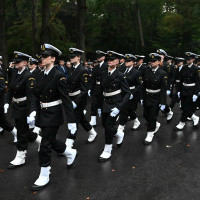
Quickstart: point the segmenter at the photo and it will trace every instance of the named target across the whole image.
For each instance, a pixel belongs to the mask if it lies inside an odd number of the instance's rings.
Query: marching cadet
[[[134,65],[137,58],[131,54],[125,54],[125,61],[126,69],[124,73],[125,76],[131,92],[131,97],[129,101],[125,106],[125,107],[120,113],[118,131],[117,129],[117,134],[121,134],[124,135],[124,129],[128,119],[128,116],[130,116],[130,119],[133,120],[133,127],[131,127],[135,130],[140,126],[140,122],[137,117],[136,112],[138,101],[140,100],[140,96],[142,87],[142,82],[143,84],[141,73],[136,69],[135,69]],[[122,143],[122,141],[118,141],[119,144],[118,145]]]
[[[98,50],[97,49],[96,54],[97,60],[99,64],[93,68],[93,71],[91,79],[90,90],[88,91],[89,93],[89,97],[91,93],[92,100],[91,103],[91,120],[90,122],[91,126],[95,126],[96,125],[97,111],[100,117],[101,115],[101,109],[102,105],[101,104],[103,96],[102,94],[101,87],[101,83],[100,81],[102,73],[108,69],[107,63],[105,62],[106,54],[105,52]]]
[[[187,118],[191,118],[193,120],[194,126],[198,126],[197,125],[199,121],[199,117],[194,114],[196,110],[196,102],[199,92],[200,88],[199,81],[200,70],[194,65],[196,54],[195,54],[191,52],[186,52],[185,55],[186,62],[187,64],[183,66],[181,71],[180,72],[180,84],[178,85],[177,92],[179,99],[180,97],[182,110],[181,118],[179,123],[176,127],[177,130],[182,130],[187,122]]]
[[[135,68],[140,71],[140,72],[143,78],[146,68],[147,70],[147,67],[144,63],[145,56],[141,55],[135,55],[136,59],[137,57],[136,64]]]
[[[14,54],[14,59],[13,59],[16,70],[13,75],[9,88],[6,99],[6,103],[4,106],[4,111],[6,114],[12,100],[13,118],[14,118],[17,131],[17,151],[15,159],[11,161],[8,167],[10,169],[16,168],[25,164],[25,158],[27,153],[29,136],[29,125],[33,124],[35,115],[36,115],[34,103],[34,99],[31,90],[32,90],[34,78],[31,78],[30,72],[28,71],[27,67],[30,56],[21,52],[15,51]],[[36,134],[34,140],[38,144],[42,138]]]
[[[179,102],[181,100],[178,97],[177,93],[177,89],[176,89],[180,83],[180,71],[182,70],[184,63],[185,59],[180,57],[177,57],[174,59],[175,63],[175,77],[173,85],[175,85],[175,89],[171,92],[173,92],[172,97],[172,99],[169,106],[171,110],[173,109],[175,104]]]
[[[105,130],[105,144],[104,149],[101,155],[100,156],[99,161],[104,161],[108,160],[111,156],[112,147],[113,143],[113,136],[116,136],[118,146],[120,147],[124,135],[119,132],[117,134],[117,128],[115,127],[116,123],[116,120],[119,114],[124,108],[125,104],[128,103],[130,96],[130,90],[124,74],[115,69],[119,63],[119,60],[121,56],[121,55],[113,51],[109,51],[107,52],[108,58],[108,71],[105,71],[102,75],[101,80],[102,88],[104,99],[103,98],[102,117],[102,124]]]
[[[125,56],[122,54],[120,54],[120,60],[118,70],[119,71],[123,73],[124,73],[126,69],[125,62],[124,63],[125,59]]]
[[[83,55],[84,51],[75,48],[71,48],[69,49],[70,55],[69,53],[70,58],[70,62],[71,62],[73,66],[69,69],[69,75],[67,80],[68,86],[68,90],[70,98],[73,104],[73,108],[75,109],[76,120],[77,126],[78,128],[79,122],[85,130],[89,133],[88,142],[89,143],[93,142],[95,139],[97,135],[96,131],[94,129],[87,120],[84,114],[84,110],[87,104],[88,88],[88,75],[87,71],[82,65],[80,62],[81,60],[81,56]],[[76,133],[74,134],[68,134],[67,140],[66,141],[66,145],[70,147],[72,147],[76,138]]]
[[[35,89],[34,87],[35,97],[39,99],[40,103],[40,107],[37,107],[37,111],[36,126],[41,127],[42,133],[42,138],[39,155],[40,174],[38,178],[35,182],[31,189],[35,191],[39,190],[46,186],[49,182],[50,167],[51,161],[51,153],[52,149],[58,153],[62,153],[66,156],[67,160],[67,166],[70,167],[73,163],[75,159],[77,154],[77,150],[67,147],[65,143],[55,139],[60,125],[63,124],[63,118],[62,105],[65,112],[67,116],[68,124],[68,128],[71,134],[75,133],[77,129],[75,115],[72,103],[68,95],[68,90],[67,85],[66,78],[63,73],[59,72],[56,68],[54,64],[57,57],[61,55],[61,51],[55,47],[49,44],[43,44],[41,48],[42,63],[41,64],[45,69],[37,83]]]
[[[160,70],[159,64],[160,66],[161,57],[159,54],[155,53],[151,53],[150,55],[149,53],[150,61],[150,68],[146,70],[144,75],[143,82],[144,80],[143,86],[143,90],[144,110],[144,118],[146,119],[147,123],[147,135],[144,142],[147,145],[152,143],[155,133],[159,130],[160,126],[160,124],[157,120],[158,114],[160,108],[163,112],[164,108],[165,110],[166,100],[167,76],[166,72],[161,69]]]
[[[175,72],[174,65],[172,65],[172,63],[173,57],[168,55],[167,54],[163,49],[158,49],[157,52],[162,57],[160,66],[162,70],[163,70],[167,73],[168,81],[167,91],[165,92],[168,94],[166,95],[171,97],[173,92],[173,85],[175,76]],[[168,105],[167,104],[163,112],[165,113],[167,118],[167,122],[171,122],[169,121],[171,120],[173,116],[173,112],[172,111]]]
[[[6,120],[6,116],[4,112],[5,95],[5,89],[6,85],[5,81],[6,83],[5,77],[0,68],[0,126],[2,129],[1,131],[3,132],[5,130],[12,133],[14,137],[14,143],[18,142],[17,141],[17,129],[14,127]]]

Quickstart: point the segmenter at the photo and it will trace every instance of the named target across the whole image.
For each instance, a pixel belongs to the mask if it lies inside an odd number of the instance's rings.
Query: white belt
[[[71,93],[69,91],[69,96],[75,96],[81,93],[81,91],[79,89],[78,91]]]
[[[95,84],[100,85],[100,82],[98,81],[95,82],[97,83]]]
[[[177,83],[181,82],[179,81],[181,80],[176,80]]]
[[[60,104],[62,104],[62,100],[59,100],[51,102],[47,103],[44,103],[40,102],[40,104],[41,108],[46,108],[56,106]]]
[[[146,89],[146,92],[151,93],[157,93],[161,91],[161,89],[154,90],[148,89]]]
[[[135,86],[133,86],[128,88],[130,88],[130,90],[135,89]]]
[[[103,93],[104,96],[107,97],[113,96],[121,93],[121,89],[117,90],[118,91],[108,93],[104,92]]]
[[[27,99],[27,97],[18,98],[14,98],[14,96],[12,100],[14,102],[18,102],[16,103],[21,102],[28,100]]]
[[[184,86],[188,87],[187,86],[189,87],[197,85],[195,84],[197,83],[186,84],[188,83],[183,83],[183,87]]]

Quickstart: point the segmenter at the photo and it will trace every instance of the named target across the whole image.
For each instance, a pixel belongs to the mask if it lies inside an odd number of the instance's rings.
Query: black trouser
[[[112,117],[111,118],[110,113],[102,113],[102,124],[105,130],[105,144],[112,144],[113,142],[113,137],[117,132],[116,123],[117,115],[116,117]]]
[[[87,132],[91,130],[92,128],[92,127],[88,121],[87,120],[83,112],[83,109],[78,108],[74,110],[76,111],[75,112],[77,123],[76,121],[77,125],[77,129],[78,129],[79,122],[81,124],[85,131],[87,131]],[[74,134],[69,133],[67,138],[72,139],[76,139],[76,136],[77,130],[76,133]]]
[[[171,101],[169,106],[170,106],[171,109],[173,109],[175,104],[180,102],[180,99],[179,99],[177,94],[174,94]]]
[[[31,133],[30,135],[29,129],[29,125],[27,123],[27,119],[25,118],[21,118],[19,119],[15,119],[15,121],[17,132],[17,141],[18,139],[17,146],[17,150],[22,151],[27,150],[28,148],[28,142],[30,141],[32,142],[36,140],[37,136],[37,134],[35,133]]]
[[[98,102],[98,97],[96,96],[92,96],[91,101],[91,116],[97,116]]]
[[[196,109],[196,103],[194,103],[192,97],[194,96],[182,96],[180,97],[181,101],[182,110],[181,119],[179,119],[183,122],[186,122],[188,117],[191,118],[191,116],[195,113]]]
[[[58,153],[64,153],[66,147],[65,143],[60,141],[56,139],[56,135],[58,131],[59,127],[60,126],[54,126],[50,127],[42,127],[42,139],[40,147],[39,156],[39,164],[41,167],[45,167],[50,166],[51,160],[51,155],[52,149]]]
[[[144,111],[143,115],[148,124],[147,126],[147,130],[148,132],[155,131],[157,119],[159,112],[159,104],[155,104],[155,105],[148,106],[144,105]]]
[[[9,132],[11,132],[13,130],[14,126],[11,125],[6,119],[6,115],[4,113],[4,108],[0,108],[0,127]]]
[[[129,115],[131,120],[135,120],[137,117],[136,112],[139,99],[140,98],[132,98],[134,99],[130,100],[129,101],[126,105],[122,111],[120,111],[120,115],[119,122],[120,125],[124,125],[127,123]]]

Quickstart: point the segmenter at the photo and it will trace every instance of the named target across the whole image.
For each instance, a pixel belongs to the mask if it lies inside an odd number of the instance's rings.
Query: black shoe
[[[144,140],[143,144],[146,145],[150,145],[153,141],[153,140],[150,142],[149,142],[145,140]]]
[[[14,165],[10,163],[8,167],[6,168],[11,169],[15,169],[20,167],[24,165],[26,163],[19,165]]]
[[[49,182],[45,185],[41,186],[40,186],[33,184],[31,188],[32,191],[37,191],[41,190],[47,186]]]
[[[104,162],[108,161],[111,157],[107,158],[103,158],[101,157],[97,160],[100,162]]]
[[[2,135],[3,136],[5,132],[3,129],[0,133],[0,135]]]
[[[122,146],[123,142],[119,144],[117,144],[115,145],[119,148]]]

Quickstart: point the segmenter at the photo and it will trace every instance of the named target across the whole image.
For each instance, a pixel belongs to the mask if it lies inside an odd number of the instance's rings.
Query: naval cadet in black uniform
[[[69,69],[69,73],[67,81],[68,85],[68,90],[71,101],[72,99],[73,106],[75,110],[77,126],[78,128],[79,123],[81,124],[85,131],[87,131],[89,135],[88,139],[88,143],[90,143],[94,141],[97,135],[96,131],[94,129],[87,120],[84,114],[84,110],[87,104],[87,99],[89,86],[88,79],[88,73],[86,69],[82,66],[81,61],[81,57],[83,54],[85,52],[76,48],[71,48],[69,49],[70,57],[70,62],[71,62],[73,66]],[[73,134],[69,134],[66,141],[66,145],[72,147],[77,134]]]
[[[144,144],[148,145],[149,144],[153,141],[154,135],[159,129],[160,127],[160,123],[156,121],[158,116],[160,108],[162,111],[165,109],[166,103],[166,99],[167,79],[167,73],[161,69],[160,69],[159,65],[161,60],[161,56],[159,54],[155,53],[151,53],[150,55],[149,53],[150,61],[150,68],[146,70],[144,75],[143,82],[144,80],[143,86],[143,90],[144,110],[144,118],[146,119],[147,123],[147,135],[145,139]]]
[[[105,52],[98,50],[97,49],[96,54],[97,60],[99,64],[93,68],[93,71],[92,76],[90,81],[90,85],[89,96],[91,95],[92,98],[91,103],[91,119],[90,124],[93,126],[97,125],[96,124],[97,112],[101,117],[101,109],[102,105],[101,104],[103,96],[102,93],[100,85],[101,85],[100,79],[103,72],[108,70],[108,66],[106,62],[105,63],[106,54]]]
[[[67,160],[67,166],[71,166],[75,159],[77,154],[77,150],[67,147],[64,142],[57,140],[56,137],[59,127],[64,121],[62,109],[63,108],[66,114],[68,122],[68,128],[71,134],[74,134],[77,130],[76,119],[72,103],[68,95],[68,90],[67,85],[66,78],[63,73],[59,72],[54,65],[56,57],[61,56],[61,51],[55,47],[49,44],[45,44],[41,46],[42,63],[41,64],[45,69],[37,83],[35,84],[35,88],[33,89],[35,98],[38,98],[40,102],[40,107],[37,107],[36,126],[40,127],[42,131],[42,138],[39,155],[40,174],[38,178],[35,182],[31,189],[36,191],[41,189],[49,183],[49,179],[51,159],[51,151],[53,150],[58,153],[62,153],[66,156]]]
[[[121,134],[117,134],[116,121],[117,118],[119,114],[124,108],[125,104],[128,103],[130,96],[130,91],[125,75],[117,70],[116,68],[119,63],[119,58],[120,60],[121,55],[113,51],[109,51],[107,52],[108,58],[108,70],[103,73],[101,79],[101,83],[104,99],[103,98],[102,119],[102,124],[105,130],[105,144],[104,149],[101,155],[100,156],[99,161],[104,161],[108,160],[111,156],[112,147],[113,143],[113,137],[116,136],[117,138],[117,143],[120,144],[120,142],[118,142],[123,140],[123,135]]]
[[[140,122],[137,117],[136,113],[137,105],[140,99],[140,96],[142,88],[142,84],[143,82],[141,74],[139,71],[140,70],[135,69],[134,65],[136,61],[137,58],[134,55],[130,54],[125,54],[125,63],[126,69],[124,73],[125,76],[129,86],[129,88],[131,92],[131,97],[129,101],[125,106],[125,107],[120,113],[118,131],[117,129],[117,134],[124,134],[124,129],[129,117],[130,117],[131,120],[133,120],[133,129],[135,130],[140,126]],[[118,141],[120,145],[121,142],[122,141]]]
[[[177,92],[179,99],[180,97],[182,111],[181,118],[179,123],[176,127],[176,129],[181,130],[183,129],[187,121],[187,118],[191,118],[193,120],[194,126],[194,127],[198,125],[199,121],[199,117],[194,114],[196,110],[196,100],[197,100],[200,89],[199,79],[200,73],[200,69],[196,68],[198,67],[194,65],[196,54],[195,54],[191,52],[185,52],[185,57],[187,64],[183,66],[182,70],[180,72],[180,84],[178,85]]]
[[[9,85],[9,90],[6,97],[6,104],[3,106],[6,113],[12,101],[12,115],[15,121],[16,128],[18,133],[17,134],[17,153],[15,159],[11,161],[8,168],[13,169],[18,167],[24,165],[28,147],[29,135],[29,125],[34,125],[34,118],[36,114],[35,110],[36,110],[33,96],[31,91],[34,83],[34,78],[32,78],[30,73],[27,67],[30,56],[21,52],[15,51],[13,60],[15,65],[16,70],[13,75],[11,82]],[[33,140],[37,142],[36,143],[40,142],[39,138],[41,137],[36,134]]]
[[[123,54],[119,54],[120,56],[120,61],[118,65],[120,67],[117,68],[118,70],[119,71],[123,73],[124,73],[126,69],[125,62],[124,63],[125,59],[125,56]]]

